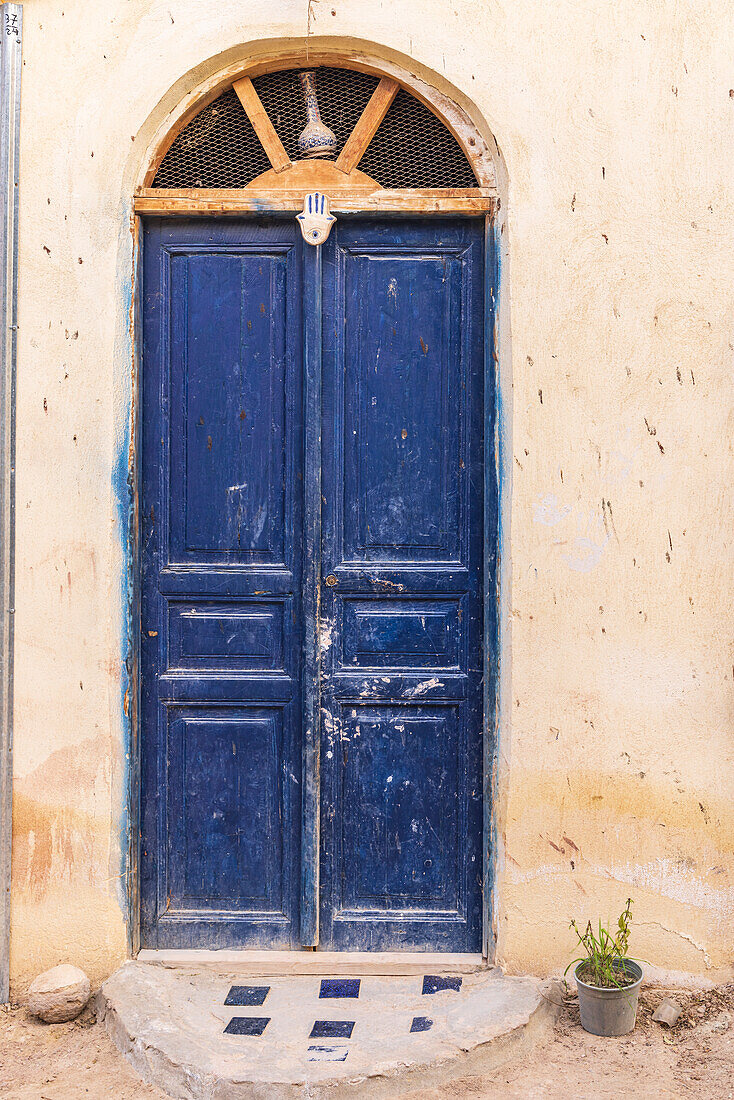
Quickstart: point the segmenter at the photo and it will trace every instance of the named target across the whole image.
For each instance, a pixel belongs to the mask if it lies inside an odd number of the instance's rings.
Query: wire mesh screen
[[[323,122],[333,131],[337,139],[337,155],[341,150],[379,82],[377,77],[349,70],[326,67],[315,68],[317,98]],[[307,124],[303,95],[297,69],[263,74],[253,79],[253,84],[291,160],[299,159],[298,136]]]
[[[359,169],[378,181],[383,188],[472,188],[478,186],[473,170],[458,142],[440,120],[418,100],[401,88],[358,165]]]
[[[243,188],[257,176],[270,168],[270,162],[234,90],[230,88],[190,120],[176,138],[165,155],[158,169],[153,184],[154,188]]]
[[[231,87],[189,121],[163,157],[152,186],[156,188],[244,188],[271,165],[235,91]],[[400,89],[358,166],[385,188],[477,187],[477,182],[472,169],[457,141],[438,118],[404,89]],[[349,70],[324,67],[316,69],[316,90],[322,118],[337,137],[337,155],[345,143],[378,84],[378,77]],[[298,160],[298,137],[306,123],[305,106],[297,69],[267,73],[253,79],[254,87],[291,160]]]

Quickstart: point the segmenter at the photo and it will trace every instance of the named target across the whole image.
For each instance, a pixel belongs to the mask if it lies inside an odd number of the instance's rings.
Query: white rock
[[[73,1019],[80,1014],[88,1002],[91,991],[90,981],[83,970],[68,964],[64,964],[52,968],[38,976],[29,987],[28,1011],[48,1023],[64,1022]]]

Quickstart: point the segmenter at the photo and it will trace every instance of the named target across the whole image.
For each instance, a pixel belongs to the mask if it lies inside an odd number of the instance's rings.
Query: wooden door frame
[[[482,953],[488,964],[494,961],[497,927],[495,899],[499,802],[498,771],[501,635],[503,522],[501,515],[504,456],[500,379],[501,319],[506,307],[501,298],[504,227],[493,159],[489,146],[464,110],[442,93],[392,63],[325,51],[309,54],[308,65],[331,64],[396,80],[423,102],[450,130],[473,165],[479,188],[365,192],[360,187],[329,194],[333,213],[432,217],[448,214],[485,217],[484,280],[484,556],[483,597],[484,620],[483,743],[483,919]],[[301,210],[304,187],[291,190],[278,186],[266,191],[180,191],[173,193],[150,187],[156,170],[172,141],[189,119],[232,83],[266,71],[302,66],[305,58],[300,50],[267,62],[225,68],[185,97],[152,140],[132,202],[133,263],[131,283],[132,388],[128,482],[128,579],[126,667],[129,681],[123,708],[129,727],[129,755],[126,810],[128,948],[133,957],[141,949],[140,864],[141,808],[140,647],[140,523],[141,475],[140,448],[142,344],[142,217],[147,216],[264,216]]]

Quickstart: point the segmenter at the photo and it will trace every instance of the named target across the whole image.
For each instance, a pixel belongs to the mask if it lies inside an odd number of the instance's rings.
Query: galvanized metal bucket
[[[636,963],[628,959],[620,959],[617,967],[636,979],[634,983],[621,988],[603,988],[588,984],[579,978],[578,971],[584,962],[578,964],[574,972],[577,984],[581,1019],[582,1025],[586,1031],[596,1035],[610,1037],[623,1035],[632,1031],[635,1025],[639,991],[643,975],[641,967]]]

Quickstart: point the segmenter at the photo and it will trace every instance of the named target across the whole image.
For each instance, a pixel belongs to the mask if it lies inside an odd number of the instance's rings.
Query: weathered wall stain
[[[532,953],[542,948],[556,954],[562,945],[570,953],[574,938],[567,928],[568,919],[610,915],[629,893],[634,897],[639,952],[662,968],[671,967],[668,952],[679,953],[668,941],[677,937],[697,948],[699,961],[684,948],[685,968],[726,968],[730,958],[726,938],[734,917],[734,810],[726,794],[684,789],[680,781],[661,782],[628,764],[622,769],[593,773],[583,771],[527,772],[513,777],[502,844],[505,865],[502,876],[510,909],[517,906],[512,925],[502,943],[502,955],[513,968],[539,969],[540,958],[531,964]],[[653,929],[665,930],[667,951],[661,955]]]
[[[29,775],[15,779],[13,808],[12,955],[16,987],[23,987],[41,968],[67,957],[103,977],[114,958],[124,958],[124,937],[119,918],[116,875],[110,873],[110,854],[117,849],[117,841],[110,827],[110,738],[101,736],[53,753]],[[105,923],[94,929],[93,921],[105,914]]]
[[[14,847],[13,886],[27,891],[34,897],[41,897],[54,885],[82,880],[96,886],[107,881],[107,855],[109,844],[109,827],[105,818],[96,819],[87,814],[77,812],[68,805],[53,806],[35,801],[17,793],[14,797]]]
[[[83,882],[104,890],[108,889],[109,877],[108,858],[113,841],[109,823],[110,792],[111,784],[109,738],[99,737],[52,753],[44,763],[26,776],[15,779],[13,815],[13,886],[39,897],[61,883]]]

